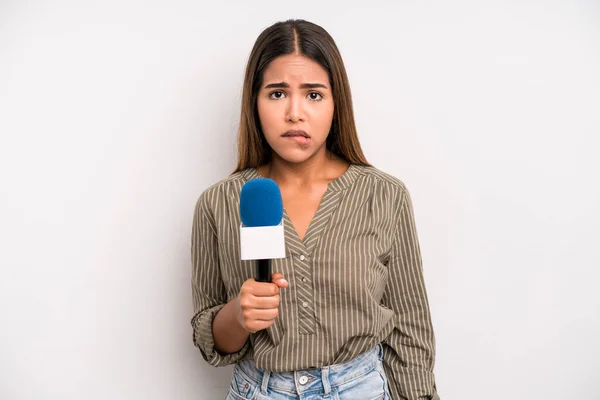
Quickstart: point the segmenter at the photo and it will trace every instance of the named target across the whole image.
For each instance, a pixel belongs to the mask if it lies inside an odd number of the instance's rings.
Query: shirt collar
[[[329,183],[328,188],[329,191],[338,191],[346,189],[349,186],[357,179],[360,174],[360,166],[356,164],[350,164],[346,171],[336,179]],[[252,167],[242,170],[241,174],[246,181],[262,177],[258,172],[256,168]]]

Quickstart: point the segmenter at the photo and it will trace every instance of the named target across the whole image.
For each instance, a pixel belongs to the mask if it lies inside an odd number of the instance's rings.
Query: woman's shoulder
[[[203,190],[198,199],[197,205],[203,204],[210,207],[214,207],[216,204],[221,203],[230,199],[234,199],[240,195],[241,188],[246,181],[252,178],[253,172],[252,167],[244,170],[236,172],[212,184]]]
[[[361,179],[357,179],[357,184],[361,183],[378,187],[384,190],[389,190],[397,193],[403,195],[408,193],[408,190],[404,182],[396,176],[381,170],[373,166],[363,166],[355,165],[361,175]]]

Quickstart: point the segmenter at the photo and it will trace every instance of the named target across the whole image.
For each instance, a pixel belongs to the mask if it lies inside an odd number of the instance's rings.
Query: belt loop
[[[321,368],[321,378],[324,390],[324,396],[328,396],[331,391],[331,387],[329,379],[329,366],[325,366]]]
[[[267,393],[268,383],[270,376],[270,371],[264,371],[263,374],[261,386],[261,394],[266,395]]]

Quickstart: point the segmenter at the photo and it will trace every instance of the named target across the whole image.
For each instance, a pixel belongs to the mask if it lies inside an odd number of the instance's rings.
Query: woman
[[[195,211],[192,238],[194,316],[192,320],[194,342],[211,366],[236,364],[228,399],[355,399],[438,399],[433,375],[434,339],[410,197],[403,183],[367,164],[356,134],[350,90],[343,62],[334,41],[322,27],[299,19],[274,24],[259,35],[249,58],[243,91],[237,169],[231,176],[207,189],[199,198]],[[280,187],[284,208],[286,259],[273,260],[273,282],[255,282],[252,262],[239,260],[239,194],[244,182],[259,177],[272,178]]]

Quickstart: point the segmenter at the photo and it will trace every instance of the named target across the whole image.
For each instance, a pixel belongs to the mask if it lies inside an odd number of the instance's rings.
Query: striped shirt
[[[352,165],[338,178],[330,183],[304,238],[300,239],[284,210],[286,258],[272,260],[273,271],[282,273],[289,283],[289,287],[281,289],[279,315],[270,327],[251,335],[242,349],[238,353],[223,355],[215,350],[212,332],[212,321],[219,310],[229,301],[237,296],[243,283],[254,276],[254,261],[240,261],[239,225],[239,201],[241,188],[248,180],[261,177],[253,167],[234,174],[204,191],[196,204],[192,233],[193,340],[207,362],[214,366],[223,366],[251,358],[259,369],[279,372],[314,368],[347,362],[379,343],[383,343],[384,355],[383,361],[393,399],[438,399],[433,373],[435,344],[422,268],[420,252],[409,193],[401,181],[372,167]]]

